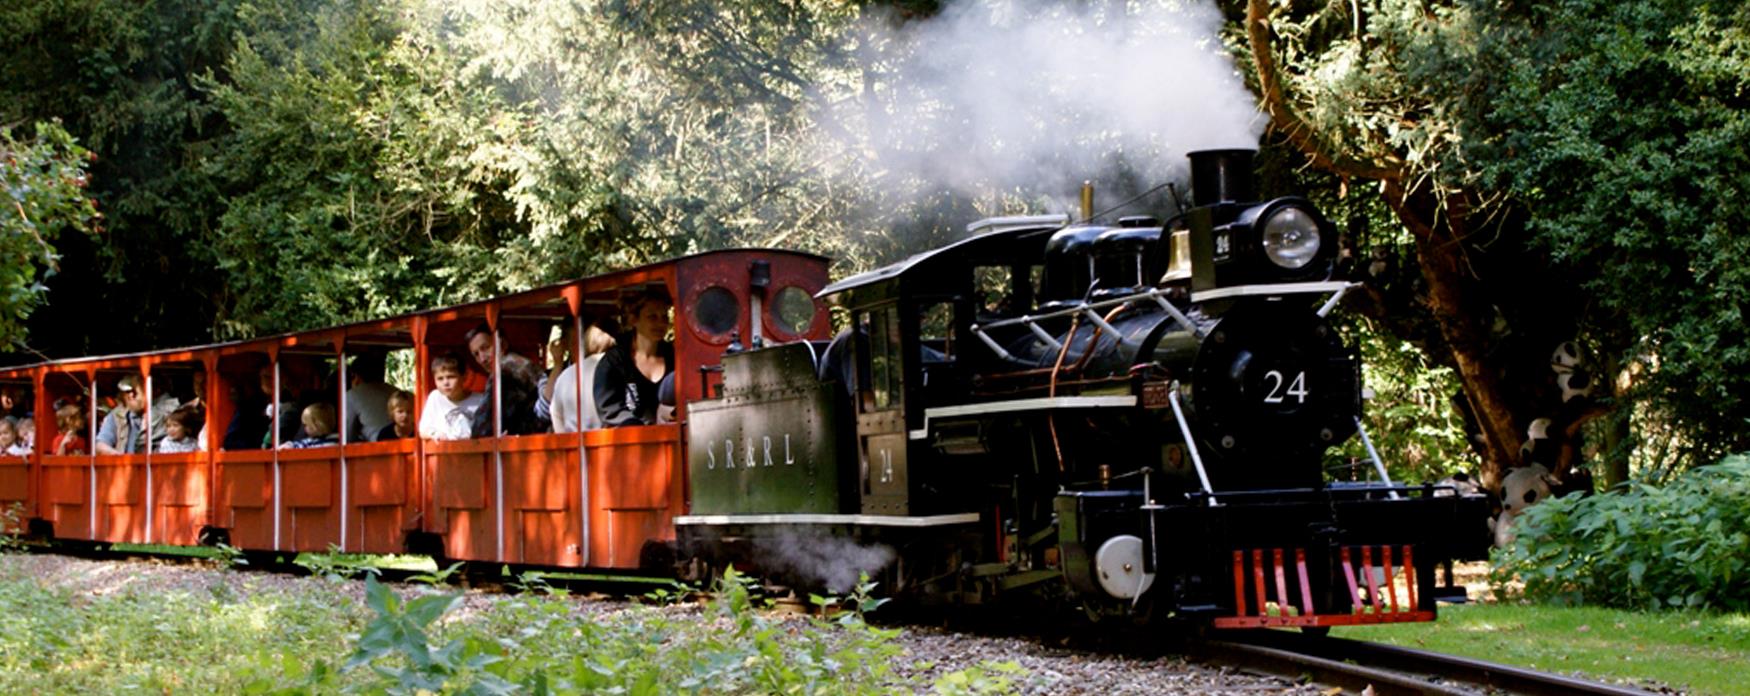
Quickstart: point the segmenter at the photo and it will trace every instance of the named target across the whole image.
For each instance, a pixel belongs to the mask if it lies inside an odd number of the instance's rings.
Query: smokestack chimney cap
[[[1252,161],[1256,151],[1249,149],[1221,149],[1192,152],[1187,154],[1191,164],[1193,204],[1199,207],[1223,203],[1247,202],[1255,199]]]

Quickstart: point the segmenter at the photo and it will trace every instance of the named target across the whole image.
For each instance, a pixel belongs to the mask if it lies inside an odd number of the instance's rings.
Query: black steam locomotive
[[[1377,482],[1326,482],[1325,452],[1359,433],[1362,404],[1361,361],[1325,318],[1352,285],[1335,278],[1338,233],[1308,200],[1288,196],[1258,203],[1253,192],[1250,150],[1192,153],[1193,207],[1166,221],[1134,216],[1109,224],[1047,216],[991,219],[970,226],[967,239],[825,287],[818,296],[848,311],[851,327],[831,342],[798,342],[725,355],[718,398],[693,402],[687,428],[691,514],[675,519],[682,551],[702,567],[738,561],[804,580],[842,586],[855,570],[881,573],[902,593],[933,600],[976,604],[1019,594],[1068,596],[1097,617],[1170,615],[1210,620],[1216,627],[1323,626],[1434,619],[1438,564],[1486,552],[1486,501],[1389,481],[1375,453]]]

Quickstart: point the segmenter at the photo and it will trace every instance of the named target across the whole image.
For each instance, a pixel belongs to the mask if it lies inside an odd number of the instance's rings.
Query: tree
[[[1457,371],[1490,482],[1518,462],[1530,423],[1547,417],[1555,441],[1553,467],[1564,471],[1578,460],[1582,426],[1604,414],[1626,424],[1618,408],[1669,414],[1684,425],[1687,445],[1698,453],[1743,446],[1744,402],[1724,395],[1742,391],[1745,355],[1733,348],[1743,301],[1717,285],[1740,250],[1744,212],[1720,205],[1744,189],[1741,142],[1744,125],[1745,10],[1724,17],[1704,2],[1620,3],[1586,0],[1547,4],[1381,1],[1311,6],[1248,0],[1241,42],[1275,132],[1319,169],[1334,174],[1351,190],[1371,182],[1415,239],[1415,263],[1423,282],[1415,289],[1437,331],[1422,344]],[[1552,348],[1575,339],[1591,349],[1600,398],[1563,400],[1549,365]],[[1375,290],[1370,307],[1403,304]],[[1674,387],[1704,385],[1703,396]],[[1612,382],[1630,387],[1611,395]]]
[[[0,185],[6,193],[0,213],[0,347],[14,349],[27,346],[26,323],[32,312],[44,303],[46,288],[42,281],[58,272],[60,257],[54,244],[63,232],[95,233],[101,230],[96,204],[86,191],[89,180],[86,168],[90,155],[58,123],[36,123],[33,138],[17,139],[10,128],[0,127]]]
[[[99,157],[89,165],[89,195],[102,203],[107,233],[96,237],[80,235],[63,239],[61,273],[48,280],[47,302],[60,309],[57,315],[39,314],[30,327],[35,348],[57,356],[99,354],[194,342],[208,337],[205,315],[217,281],[209,274],[189,271],[210,267],[211,257],[201,245],[218,203],[210,186],[193,166],[212,153],[210,139],[223,126],[193,85],[195,76],[219,69],[229,50],[238,2],[198,0],[34,0],[0,4],[0,124],[59,120],[68,133]]]

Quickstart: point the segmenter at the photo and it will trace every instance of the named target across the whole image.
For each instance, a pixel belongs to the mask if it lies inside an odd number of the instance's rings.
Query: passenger
[[[549,421],[537,413],[536,407],[539,396],[540,372],[531,361],[517,353],[505,351],[499,362],[501,369],[500,401],[502,410],[499,434],[518,435],[548,432],[551,428]],[[487,385],[482,392],[486,400],[492,399],[492,378],[494,342],[491,328],[484,323],[468,332],[465,338],[470,353],[483,372],[489,375]],[[471,431],[472,437],[478,438],[494,436],[491,407],[475,411]]]
[[[304,436],[282,444],[281,449],[302,449],[339,445],[336,408],[326,403],[315,403],[304,408],[301,415],[301,420]]]
[[[139,376],[130,374],[120,378],[116,387],[121,401],[105,418],[100,427],[94,448],[97,454],[130,454],[143,452],[146,426],[143,421],[147,403],[142,390],[142,381]],[[150,441],[159,442],[164,436],[169,415],[178,405],[175,398],[165,394],[158,397],[152,405],[152,421],[150,427]]]
[[[372,441],[393,440],[417,436],[417,428],[413,417],[414,407],[414,396],[406,390],[395,389],[389,396],[386,403],[391,422],[387,426],[372,434]]]
[[[596,370],[594,393],[603,424],[609,427],[657,423],[658,387],[663,378],[673,370],[674,356],[672,344],[665,340],[670,328],[669,312],[671,305],[666,293],[652,289],[634,298],[627,312],[632,331],[628,337],[606,352]]]
[[[475,414],[485,402],[485,396],[481,394],[471,394],[467,388],[460,360],[450,356],[441,356],[432,359],[431,372],[435,388],[428,396],[424,406],[419,425],[420,436],[427,439],[442,440],[460,440],[470,438]]]
[[[34,450],[36,431],[34,418],[28,416],[19,419],[18,424],[19,438],[22,444],[29,450]]]
[[[204,409],[194,403],[179,407],[172,412],[166,424],[166,436],[155,451],[159,453],[179,453],[200,451],[200,442],[198,436],[204,425]]]
[[[388,397],[396,390],[384,381],[386,354],[374,351],[361,354],[355,359],[348,372],[350,385],[346,392],[346,404],[349,422],[348,431],[350,441],[369,441],[376,434],[391,424],[387,404]]]
[[[21,417],[28,414],[29,407],[27,400],[21,397],[18,389],[12,386],[0,387],[0,416]]]
[[[615,339],[606,331],[593,323],[585,329],[584,350],[586,356],[581,363],[581,368],[576,364],[569,364],[550,383],[554,432],[572,432],[599,429],[602,423],[596,404],[594,388],[597,368],[605,352],[615,346]],[[579,410],[577,373],[580,368],[583,376],[582,391],[584,404]]]
[[[0,454],[12,456],[26,456],[31,452],[18,437],[17,426],[15,419],[9,416],[0,416]]]
[[[87,453],[87,444],[84,436],[87,428],[87,421],[84,411],[78,404],[67,403],[60,406],[56,411],[56,420],[59,433],[52,444],[51,453],[57,455],[82,455]]]

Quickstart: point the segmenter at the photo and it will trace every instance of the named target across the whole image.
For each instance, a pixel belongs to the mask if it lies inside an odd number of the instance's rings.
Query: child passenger
[[[302,423],[305,436],[282,444],[281,449],[299,449],[321,447],[339,444],[336,409],[332,405],[325,403],[315,403],[305,408],[302,413]]]
[[[53,444],[52,453],[58,455],[81,455],[87,453],[87,445],[84,436],[87,429],[87,423],[83,409],[76,404],[68,403],[60,406],[55,412],[57,425],[59,432]]]
[[[485,398],[483,394],[471,394],[466,384],[460,361],[450,355],[433,358],[431,369],[435,389],[428,395],[419,424],[419,433],[422,438],[441,440],[459,440],[471,438],[472,433],[472,422],[475,411],[483,405]]]
[[[372,439],[378,441],[399,439],[417,436],[416,425],[413,418],[414,403],[412,394],[405,390],[396,389],[389,396],[386,403],[391,422],[373,435]]]
[[[16,423],[12,417],[0,417],[0,453],[7,455],[19,456],[28,455],[30,451],[19,438]]]
[[[184,405],[172,412],[166,422],[166,436],[158,446],[159,453],[177,453],[198,451],[200,447],[197,435],[203,427],[204,415],[197,406]]]

